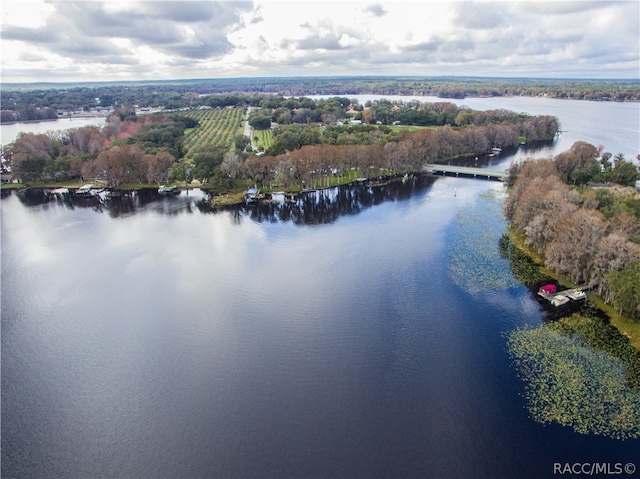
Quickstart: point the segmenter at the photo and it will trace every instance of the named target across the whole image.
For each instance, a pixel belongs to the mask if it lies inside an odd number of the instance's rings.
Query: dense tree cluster
[[[368,125],[352,125],[324,127],[313,125],[294,125],[278,127],[274,133],[274,141],[265,156],[250,156],[245,162],[243,173],[255,182],[281,182],[286,188],[291,186],[314,188],[331,176],[347,176],[349,171],[356,170],[362,175],[368,177],[378,176],[381,172],[395,174],[422,170],[424,164],[460,157],[481,155],[493,147],[504,148],[517,146],[522,125],[505,123],[455,128],[449,126],[398,131],[389,127]],[[548,125],[556,125],[555,120]]]
[[[114,111],[105,127],[89,126],[44,134],[22,133],[10,144],[5,146],[2,151],[3,167],[9,167],[15,175],[25,181],[72,178],[88,178],[104,180],[115,186],[125,183],[166,181],[171,167],[176,159],[182,156],[181,141],[186,127],[193,124],[191,119],[177,116],[151,115],[140,117],[131,116],[125,109]]]
[[[618,154],[612,159],[612,154],[604,151],[604,147],[596,147],[584,141],[579,141],[574,143],[570,149],[557,155],[554,159],[555,166],[562,181],[573,186],[579,186],[594,183],[606,184],[613,183],[625,186],[634,186],[636,181],[640,179],[640,170],[631,162],[624,159],[624,154]],[[507,181],[508,185],[512,186],[523,164],[511,164],[509,177]]]
[[[547,267],[569,277],[573,282],[590,284],[607,302],[612,302],[617,309],[632,317],[640,319],[640,222],[640,198],[632,188],[609,189],[577,188],[570,186],[562,180],[559,168],[563,163],[557,159],[531,160],[524,163],[510,193],[505,206],[506,215],[518,232],[526,234],[526,243],[543,255]],[[573,146],[574,153],[588,149],[589,145],[580,143]]]
[[[1,112],[0,121],[3,123],[10,123],[24,121],[37,121],[57,119],[58,117],[56,109],[48,107],[38,107],[31,105],[12,109],[3,109]]]
[[[475,156],[485,153],[491,148],[503,148],[516,147],[520,141],[533,141],[553,139],[560,129],[557,118],[550,116],[531,117],[512,114],[508,119],[506,113],[488,112],[474,112],[464,109],[459,109],[451,104],[439,104],[435,108],[446,108],[451,111],[444,115],[441,121],[442,126],[435,129],[436,134],[425,133],[423,129],[414,131],[393,129],[384,125],[349,125],[320,127],[316,125],[280,125],[273,130],[273,143],[267,150],[267,154],[276,155],[308,145],[321,144],[347,145],[352,144],[377,144],[384,145],[391,142],[412,141],[421,136],[429,135],[437,145],[429,149],[438,152],[438,158],[443,160],[463,156]],[[463,126],[454,127],[446,122],[449,117],[457,118],[464,115]]]
[[[328,125],[353,122],[374,125],[435,126],[451,125],[460,127],[508,124],[519,125],[519,134],[528,141],[552,139],[559,131],[560,126],[556,117],[548,116],[531,116],[504,110],[477,111],[448,102],[392,101],[383,99],[368,102],[364,105],[359,104],[357,100],[344,97],[332,97],[315,101],[305,97],[295,98],[267,97],[260,104],[260,108],[254,109],[249,118],[250,124],[257,130],[269,129],[274,123],[281,126],[296,124],[319,124]]]
[[[385,77],[306,77],[289,78],[249,78],[107,83],[2,85],[2,122],[42,119],[41,114],[55,119],[57,112],[65,112],[103,107],[113,108],[125,105],[137,105],[141,107],[176,109],[200,106],[230,106],[245,105],[278,108],[268,105],[262,105],[263,97],[275,95],[299,97],[314,94],[344,96],[363,94],[426,96],[445,98],[515,96],[540,96],[586,100],[615,101],[640,101],[640,82],[631,80],[550,80],[528,79],[463,78]]]

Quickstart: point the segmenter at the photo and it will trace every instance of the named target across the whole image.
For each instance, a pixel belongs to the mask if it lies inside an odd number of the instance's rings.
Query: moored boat
[[[555,294],[557,291],[557,286],[553,284],[548,284],[539,288],[538,295],[545,297]]]
[[[550,299],[550,303],[554,306],[558,307],[563,305],[569,302],[569,298],[566,296],[558,294],[554,296],[554,297]]]
[[[169,186],[163,185],[158,188],[158,193],[165,195],[172,194],[179,194],[180,190],[174,186]]]
[[[585,300],[587,297],[586,292],[579,290],[575,291],[573,291],[567,294],[567,296],[570,300],[577,301]]]
[[[76,193],[75,191],[76,196],[92,196],[92,190],[94,186],[93,184],[86,184],[76,189]]]
[[[255,188],[249,188],[245,194],[245,202],[249,204],[252,204],[257,202],[260,197],[259,189]]]

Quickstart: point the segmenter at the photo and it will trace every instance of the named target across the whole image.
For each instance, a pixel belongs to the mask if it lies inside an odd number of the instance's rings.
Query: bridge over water
[[[438,174],[452,176],[460,176],[494,180],[503,181],[507,175],[507,171],[491,170],[482,168],[457,166],[434,164],[425,164],[423,168],[425,172],[433,174]]]

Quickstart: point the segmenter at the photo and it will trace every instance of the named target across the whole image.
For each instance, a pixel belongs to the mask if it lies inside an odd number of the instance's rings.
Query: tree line
[[[332,176],[346,177],[350,171],[358,171],[362,176],[371,177],[379,176],[381,171],[385,174],[396,174],[421,171],[424,164],[484,154],[493,147],[506,148],[517,146],[530,120],[538,137],[546,137],[557,133],[558,123],[554,117],[535,117],[519,124],[506,122],[496,123],[489,122],[480,126],[470,125],[459,129],[448,125],[441,127],[399,131],[386,127],[367,125],[331,126],[326,127],[294,125],[276,128],[272,145],[264,156],[251,156],[244,162],[243,173],[257,183],[279,182],[287,187],[315,188]]]
[[[266,152],[269,155],[278,155],[307,145],[322,144],[346,145],[353,144],[375,144],[382,145],[407,141],[415,143],[416,138],[430,137],[429,151],[437,151],[437,158],[444,160],[462,156],[474,156],[484,154],[492,148],[506,148],[517,147],[519,143],[553,139],[559,133],[560,127],[558,119],[553,116],[539,116],[533,117],[500,110],[496,111],[476,112],[447,103],[443,104],[428,105],[427,111],[437,111],[441,108],[439,127],[415,129],[396,129],[383,125],[359,124],[319,126],[320,125],[279,125],[273,129],[273,142]]]
[[[640,101],[640,82],[636,80],[565,80],[474,78],[384,77],[297,77],[293,78],[253,78],[185,80],[173,81],[68,83],[62,84],[5,84],[1,85],[2,103],[2,121],[20,121],[40,118],[29,118],[35,111],[51,109],[50,113],[92,109],[99,106],[114,108],[126,105],[137,105],[141,107],[175,109],[205,105],[214,106],[225,106],[242,104],[258,106],[261,97],[265,95],[292,96],[319,95],[346,96],[364,94],[426,96],[445,98],[516,96],[539,96],[585,100],[614,101]],[[234,103],[216,104],[223,97]]]
[[[516,231],[525,234],[525,243],[543,256],[546,267],[568,277],[576,284],[587,284],[619,311],[633,318],[640,319],[640,197],[631,187],[595,188],[584,185],[580,187],[571,186],[563,181],[564,159],[567,155],[561,154],[552,159],[528,160],[519,167],[505,206],[505,213]],[[599,149],[584,142],[576,142],[569,152],[584,160],[587,155],[594,160]],[[635,166],[631,165],[635,170],[635,179],[640,178],[640,174]],[[619,159],[618,163],[631,163]]]
[[[547,116],[535,117],[502,109],[485,111],[476,111],[466,107],[460,107],[450,102],[391,101],[385,99],[368,101],[363,105],[356,100],[343,97],[332,97],[315,101],[306,97],[296,98],[273,97],[265,99],[260,103],[260,107],[253,110],[248,120],[252,127],[259,130],[270,129],[272,125],[313,124],[338,124],[353,121],[370,125],[437,126],[451,125],[456,126],[478,126],[503,123],[524,124],[522,135],[528,141],[552,139],[560,127],[555,117]],[[545,121],[548,125],[540,125]]]

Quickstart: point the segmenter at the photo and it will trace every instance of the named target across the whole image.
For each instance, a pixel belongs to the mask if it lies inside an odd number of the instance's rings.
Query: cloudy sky
[[[253,1],[76,1],[4,0],[0,3],[2,82],[136,80],[264,76],[365,75],[404,75],[517,76],[559,78],[640,78],[640,1],[509,1],[505,2],[427,1],[290,1],[261,0]]]

